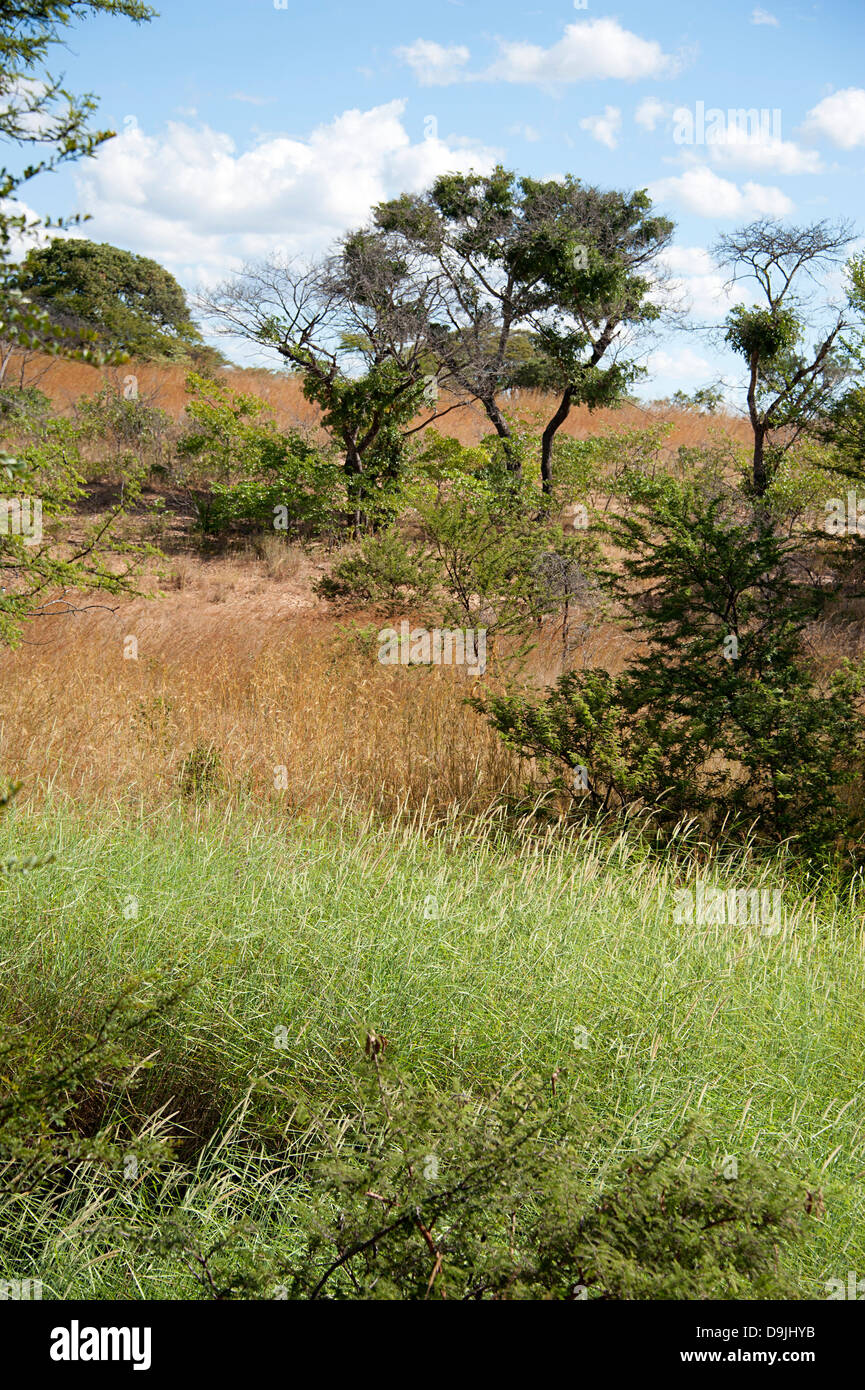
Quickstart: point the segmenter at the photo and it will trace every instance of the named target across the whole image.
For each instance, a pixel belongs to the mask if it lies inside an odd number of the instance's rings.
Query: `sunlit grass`
[[[516,1073],[552,1078],[574,1090],[602,1138],[585,1159],[598,1183],[623,1157],[676,1134],[688,1113],[705,1115],[719,1156],[760,1152],[825,1188],[826,1212],[802,1255],[802,1285],[819,1298],[825,1281],[863,1266],[861,1183],[865,1165],[865,1081],[862,1076],[863,952],[860,897],[855,890],[806,890],[792,865],[749,862],[746,852],[722,861],[696,849],[661,862],[627,834],[588,832],[516,842],[497,830],[495,818],[426,822],[420,813],[402,824],[336,812],[266,819],[243,807],[221,808],[218,799],[191,811],[172,806],[144,821],[50,805],[41,813],[20,808],[1,829],[0,853],[54,851],[53,867],[0,882],[2,998],[7,1027],[37,1025],[47,1054],[58,1041],[87,1030],[130,976],[169,968],[192,985],[173,1013],[140,1040],[156,1061],[134,1094],[137,1117],[157,1113],[204,1175],[200,1197],[205,1228],[257,1207],[279,1199],[287,1221],[298,1194],[276,1163],[249,1168],[249,1146],[265,1142],[275,1120],[258,1080],[271,1072],[308,1110],[340,1108],[369,1028],[387,1038],[389,1062],[420,1084],[482,1095]],[[783,929],[675,922],[673,889],[697,879],[722,886],[780,889],[784,908]],[[136,1297],[135,1281],[122,1260],[91,1266],[59,1223],[45,1232],[56,1277],[73,1291],[117,1289]]]

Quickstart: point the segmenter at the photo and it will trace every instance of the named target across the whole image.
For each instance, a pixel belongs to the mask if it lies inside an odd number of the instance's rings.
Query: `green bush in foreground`
[[[133,1126],[134,1106],[121,1105],[111,1126],[94,1121],[110,1092],[121,1098],[146,1060],[128,1051],[155,1013],[168,1010],[176,997],[133,983],[108,1010],[96,1034],[50,1058],[40,1056],[39,1038],[24,1031],[0,1052],[5,1077],[0,1091],[0,1160],[5,1184],[0,1209],[0,1253],[5,1264],[39,1263],[39,1245],[47,1228],[66,1241],[72,1226],[91,1247],[118,1246],[135,1280],[159,1263],[170,1273],[191,1269],[200,1294],[210,1298],[373,1299],[606,1299],[797,1298],[796,1281],[779,1271],[779,1255],[802,1234],[808,1195],[804,1185],[752,1158],[732,1177],[690,1157],[691,1132],[626,1165],[597,1197],[589,1193],[576,1117],[568,1116],[564,1140],[548,1138],[554,1108],[536,1088],[513,1082],[482,1102],[466,1094],[426,1094],[394,1079],[379,1063],[380,1037],[368,1035],[369,1074],[359,1080],[354,1105],[309,1123],[303,1144],[328,1154],[293,1175],[305,1192],[291,1229],[274,1231],[273,1220],[256,1220],[256,1188],[270,1180],[282,1161],[262,1154],[246,1171],[248,1213],[209,1240],[186,1196],[200,1174],[171,1161],[155,1115]],[[284,1118],[298,1109],[284,1094]],[[131,1192],[110,1200],[130,1177]]]
[[[367,1042],[376,1076],[355,1116],[342,1115],[332,1129],[332,1158],[318,1166],[307,1247],[288,1285],[289,1296],[400,1299],[607,1299],[796,1298],[795,1282],[779,1273],[779,1251],[801,1235],[807,1197],[802,1185],[752,1157],[732,1179],[689,1156],[690,1132],[627,1164],[597,1197],[587,1190],[579,1121],[571,1115],[558,1143],[546,1137],[554,1108],[524,1083],[505,1086],[485,1105],[464,1094],[430,1098],[397,1082],[380,1066],[375,1035]]]

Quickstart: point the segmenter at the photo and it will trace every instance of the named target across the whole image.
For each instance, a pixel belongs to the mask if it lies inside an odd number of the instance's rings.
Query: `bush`
[[[4,428],[13,430],[17,427],[43,423],[51,413],[51,404],[49,398],[36,387],[17,387],[5,386],[0,389],[0,421]]]
[[[436,582],[437,574],[435,566],[415,552],[395,527],[376,535],[365,537],[354,554],[336,563],[329,574],[315,583],[315,591],[331,601],[347,601],[381,606],[401,602],[415,606],[428,600]]]
[[[222,757],[220,751],[211,743],[198,741],[184,759],[178,777],[178,784],[182,795],[186,798],[207,799],[223,788],[225,781]]]
[[[333,1158],[318,1165],[305,1248],[286,1281],[289,1297],[353,1299],[614,1299],[797,1298],[795,1283],[782,1270],[778,1256],[802,1235],[809,1195],[804,1185],[753,1157],[739,1163],[735,1179],[691,1153],[698,1136],[693,1128],[612,1176],[598,1195],[581,1163],[580,1124],[563,1097],[551,1105],[548,1089],[513,1082],[486,1103],[461,1095],[431,1097],[401,1084],[386,1072],[377,1053],[384,1041],[371,1034],[367,1045],[376,1074],[359,1091],[357,1112],[328,1126]]]
[[[263,419],[266,407],[257,397],[233,392],[219,382],[192,375],[187,382],[195,397],[186,407],[194,426],[180,442],[178,455],[196,468],[189,484],[201,530],[210,537],[238,528],[255,529],[272,528],[291,536],[321,532],[334,522],[342,498],[341,472],[296,430],[280,433],[271,420]]]
[[[863,722],[858,703],[865,681],[865,665],[844,665],[826,680],[818,680],[808,664],[805,631],[825,603],[825,592],[808,580],[795,543],[777,536],[763,504],[754,507],[722,484],[630,476],[626,510],[609,527],[624,557],[605,577],[645,649],[615,681],[600,670],[564,676],[539,704],[516,698],[490,698],[481,708],[510,745],[531,756],[586,770],[590,803],[606,810],[641,799],[651,802],[659,819],[671,823],[696,814],[711,834],[753,835],[766,841],[790,840],[807,853],[824,856],[856,831],[855,820],[842,806],[842,791],[861,776]]]
[[[552,772],[549,787],[598,812],[619,810],[654,790],[659,749],[654,748],[643,719],[635,719],[629,707],[627,681],[617,679],[601,669],[564,673],[542,703],[516,693],[473,698],[469,703],[487,716],[508,747],[525,757],[537,759],[540,773]],[[564,772],[556,771],[556,764],[563,765]]]

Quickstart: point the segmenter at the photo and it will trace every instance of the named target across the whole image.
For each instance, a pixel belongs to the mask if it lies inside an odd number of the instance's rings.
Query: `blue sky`
[[[73,31],[63,65],[70,87],[99,94],[101,119],[120,133],[95,159],[29,186],[28,203],[41,214],[74,206],[93,215],[83,234],[152,256],[169,267],[188,288],[226,276],[244,262],[274,251],[313,255],[348,227],[362,222],[371,203],[409,188],[422,189],[438,172],[455,167],[487,169],[494,161],[536,176],[574,175],[611,188],[647,187],[678,228],[668,268],[699,322],[719,321],[731,302],[706,252],[718,234],[764,213],[799,223],[846,216],[865,232],[865,9],[861,0],[785,1],[698,6],[679,0],[525,4],[515,0],[426,0],[423,5],[350,3],[259,0],[163,0],[162,14],[145,27],[110,19],[86,20]],[[645,396],[702,385],[727,366],[702,333],[678,332],[652,345]],[[725,116],[709,118],[709,139],[688,144],[685,112],[695,119],[698,103]],[[767,112],[767,129],[739,133],[727,113],[741,109]]]

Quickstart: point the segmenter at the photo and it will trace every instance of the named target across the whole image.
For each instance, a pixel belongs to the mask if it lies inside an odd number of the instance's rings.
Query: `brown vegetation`
[[[107,383],[121,389],[125,376],[136,375],[140,396],[179,420],[187,402],[186,369],[179,365],[127,364],[121,367],[99,369],[80,362],[31,356],[24,365],[10,372],[10,380],[38,386],[60,412],[70,412],[79,396],[93,395]],[[705,443],[709,427],[720,425],[743,444],[751,437],[745,418],[713,417],[663,405],[628,404],[619,408],[591,411],[585,406],[574,407],[560,432],[580,438],[631,427],[642,428],[666,420],[674,426],[669,442],[671,448]],[[269,404],[280,427],[316,427],[320,414],[318,407],[305,399],[299,378],[284,373],[240,368],[227,370],[223,375],[233,390],[259,396]],[[491,428],[480,407],[465,406],[450,410],[436,427],[467,445],[474,445]],[[540,392],[514,391],[511,403],[516,416],[527,425],[548,417],[556,402]],[[442,396],[439,408],[446,409],[450,403]]]

